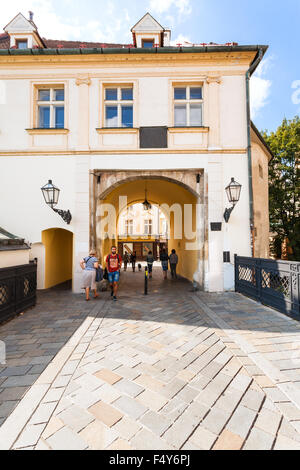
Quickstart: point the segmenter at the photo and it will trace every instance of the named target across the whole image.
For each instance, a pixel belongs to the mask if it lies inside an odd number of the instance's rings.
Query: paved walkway
[[[183,281],[163,281],[161,272],[157,269],[151,282],[148,297],[143,296],[143,273],[122,273],[120,296],[117,303],[112,302],[108,292],[103,293],[100,300],[85,302],[82,296],[58,291],[41,294],[36,308],[0,327],[0,338],[8,344],[8,364],[0,370],[0,413],[3,423],[0,429],[0,449],[136,449],[140,450],[191,449],[300,449],[300,324],[274,311],[234,293],[221,295],[190,292],[190,284]]]

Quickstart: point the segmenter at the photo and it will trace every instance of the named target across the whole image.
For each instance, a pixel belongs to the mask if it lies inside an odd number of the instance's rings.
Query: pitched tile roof
[[[10,46],[10,39],[8,34],[4,33],[5,34],[0,34],[0,49],[8,49]]]
[[[72,48],[78,48],[82,47],[93,48],[116,48],[129,47],[129,44],[123,44],[105,43],[77,41],[55,40],[42,38],[43,41],[47,47],[47,48],[51,48],[55,49],[62,46],[62,47],[67,49]],[[0,49],[10,49],[10,39],[8,34],[4,33],[5,34],[0,34]]]

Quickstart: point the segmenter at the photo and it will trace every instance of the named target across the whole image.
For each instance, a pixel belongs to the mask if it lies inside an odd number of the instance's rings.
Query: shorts
[[[119,271],[114,271],[116,272],[109,272],[108,275],[108,280],[110,284],[112,284],[116,282],[119,282],[120,275]]]
[[[162,261],[162,267],[163,271],[168,271],[168,261]]]

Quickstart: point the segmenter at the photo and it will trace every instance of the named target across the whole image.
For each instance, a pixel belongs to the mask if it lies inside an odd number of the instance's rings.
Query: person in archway
[[[111,290],[111,297],[112,295],[114,301],[118,300],[117,299],[117,293],[121,267],[122,263],[122,259],[120,255],[118,253],[117,255],[117,250],[116,246],[112,246],[111,249],[111,254],[108,255],[106,259],[107,268],[108,274],[108,280],[110,284]]]
[[[136,256],[136,251],[133,251],[135,252],[131,253],[130,257],[130,261],[132,265],[132,269],[134,273],[135,272]]]
[[[124,265],[124,272],[128,271],[127,270],[127,266],[129,261],[129,257],[127,251],[125,251],[124,258],[123,257]]]
[[[147,263],[149,276],[150,280],[152,278],[152,274],[153,268],[154,259],[152,251],[149,251],[146,261]]]
[[[169,258],[165,248],[163,248],[161,253],[160,255],[160,259],[162,266],[164,277],[165,281],[167,279],[168,265]]]
[[[80,263],[80,265],[83,270],[83,287],[85,290],[86,297],[86,301],[90,301],[90,290],[94,290],[94,298],[100,297],[97,293],[96,276],[96,269],[98,268],[99,264],[98,260],[96,256],[96,252],[93,250],[91,250],[88,257],[84,258]]]
[[[169,257],[170,266],[171,270],[171,273],[172,279],[177,279],[177,275],[176,270],[178,262],[178,256],[175,249],[172,249],[172,251]]]

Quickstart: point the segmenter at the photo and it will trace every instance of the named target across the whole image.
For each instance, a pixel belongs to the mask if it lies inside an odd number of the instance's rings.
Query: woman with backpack
[[[80,263],[80,265],[83,271],[83,283],[82,288],[85,289],[86,301],[90,300],[89,294],[92,289],[94,292],[94,298],[100,297],[97,293],[96,276],[96,271],[99,267],[99,263],[94,250],[89,252],[89,256],[83,259]]]

